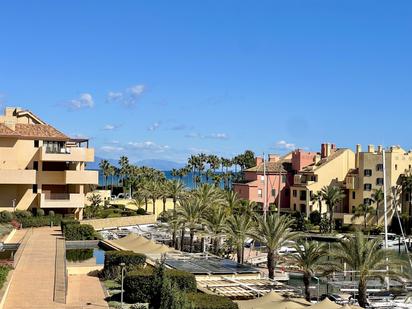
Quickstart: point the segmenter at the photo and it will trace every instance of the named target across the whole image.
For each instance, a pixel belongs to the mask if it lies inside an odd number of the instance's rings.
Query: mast
[[[263,167],[264,185],[264,193],[263,191],[264,201],[263,206],[264,218],[266,221],[267,207],[267,191],[266,174],[266,164],[265,155],[263,152]]]
[[[384,228],[385,236],[384,247],[387,251],[388,247],[388,233],[387,206],[387,190],[386,169],[385,148],[383,147],[382,151],[383,165],[383,181],[384,201]],[[388,291],[390,287],[389,280],[389,279],[386,275],[385,280],[385,281],[387,289]],[[389,271],[389,267],[387,265],[387,271]],[[388,262],[388,259],[385,260]]]

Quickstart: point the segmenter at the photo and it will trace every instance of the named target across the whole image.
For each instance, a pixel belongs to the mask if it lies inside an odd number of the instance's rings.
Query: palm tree
[[[373,207],[369,205],[365,204],[359,204],[355,209],[354,215],[352,219],[352,220],[356,219],[354,218],[363,217],[364,224],[364,228],[366,231],[367,225],[367,218],[368,214],[372,214],[374,211]]]
[[[123,193],[124,191],[124,180],[126,176],[130,171],[129,166],[130,168],[129,159],[125,156],[121,156],[118,162],[120,167],[119,171],[119,175],[121,179],[123,188]]]
[[[187,193],[185,187],[181,181],[179,180],[174,180],[167,182],[168,186],[167,184],[168,195],[172,198],[173,202],[173,209],[177,209],[176,208],[177,201],[179,201],[185,197]]]
[[[190,232],[190,252],[193,252],[193,248],[195,232],[199,227],[205,208],[201,202],[198,198],[193,198],[183,201],[178,207],[177,211],[180,221],[184,222],[184,228],[189,228]],[[182,230],[182,244],[184,237],[184,230]]]
[[[206,226],[206,230],[212,235],[213,243],[213,253],[217,255],[219,252],[220,239],[225,230],[227,218],[227,213],[223,207],[213,207],[208,211],[207,211],[204,217],[203,222]]]
[[[412,216],[412,171],[408,171],[402,178],[402,190],[407,194],[409,194],[409,216]]]
[[[405,262],[399,258],[395,251],[381,249],[382,238],[375,238],[371,240],[366,237],[361,231],[357,231],[355,235],[348,240],[341,240],[328,254],[335,259],[328,262],[332,270],[343,272],[346,264],[346,270],[349,269],[356,272],[359,280],[358,286],[359,304],[362,308],[367,305],[367,281],[375,279],[385,280],[385,277],[393,277],[398,278],[402,276],[397,269],[398,267],[407,266]],[[388,272],[382,271],[386,269],[388,269]]]
[[[152,200],[152,209],[153,209],[152,213],[155,214],[156,214],[156,203],[157,199],[159,199],[161,195],[160,187],[157,181],[150,181],[147,185],[147,189],[149,192],[150,199]]]
[[[322,194],[322,200],[325,201],[326,205],[328,206],[329,218],[329,232],[331,233],[333,232],[334,218],[334,211],[336,206],[342,201],[345,196],[344,192],[338,187],[334,185],[330,185],[322,188],[321,192]]]
[[[241,203],[240,199],[239,199],[237,194],[235,191],[229,190],[231,191],[227,191],[226,190],[224,203],[227,208],[228,212],[229,213],[233,213],[237,210],[242,206]]]
[[[225,227],[225,231],[235,245],[237,253],[237,262],[243,265],[244,255],[244,246],[245,242],[248,237],[253,235],[254,227],[254,221],[250,219],[250,217],[244,214],[232,214],[228,219]]]
[[[289,257],[291,265],[297,266],[303,273],[303,281],[305,288],[305,297],[307,301],[310,301],[310,293],[309,288],[312,277],[318,273],[325,271],[325,261],[324,259],[328,251],[327,247],[325,243],[322,244],[315,241],[310,242],[304,241],[298,241],[294,246],[296,253],[290,255]]]
[[[100,164],[99,162],[99,167],[101,170],[103,174],[104,180],[104,184],[105,190],[107,190],[107,186],[108,178],[110,174],[110,165],[109,161],[104,159],[105,160],[101,160]]]
[[[254,237],[260,244],[264,245],[267,249],[267,260],[268,274],[270,279],[274,279],[275,262],[275,258],[279,249],[284,246],[286,242],[293,240],[298,236],[298,233],[292,231],[292,227],[293,221],[290,217],[286,216],[280,216],[277,214],[269,214],[266,219],[262,216],[258,217],[257,225],[254,233]]]
[[[208,184],[203,184],[199,186],[198,186],[196,190],[193,193],[194,196],[197,197],[204,207],[207,207],[213,205],[222,204],[223,202],[223,198],[221,193],[218,188],[212,185]]]
[[[318,204],[319,208],[319,212],[322,216],[322,200],[323,198],[322,193],[323,192],[319,191],[313,194],[311,199],[313,204],[319,203]]]
[[[108,171],[110,175],[111,179],[111,191],[113,192],[114,181],[114,177],[116,174],[116,167],[112,165],[109,165],[109,171]]]
[[[143,205],[145,201],[144,202],[144,197],[141,193],[141,191],[135,191],[133,195],[132,203],[138,208],[141,208]]]
[[[381,204],[384,200],[384,193],[382,189],[383,188],[378,188],[380,189],[374,189],[374,193],[372,195],[372,199],[376,204],[376,223],[378,226],[379,222],[379,209]]]

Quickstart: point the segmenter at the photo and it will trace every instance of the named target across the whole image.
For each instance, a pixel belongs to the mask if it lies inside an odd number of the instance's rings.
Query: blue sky
[[[318,151],[320,142],[334,142],[343,147],[372,143],[399,144],[411,149],[412,77],[412,1],[340,1],[330,0],[274,1],[90,1],[0,1],[0,97],[3,106],[22,106],[31,110],[69,135],[89,136],[100,157],[115,158],[125,153],[133,160],[156,158],[184,161],[189,154],[201,151],[231,156],[250,148],[257,152],[286,152],[288,148],[300,147]]]

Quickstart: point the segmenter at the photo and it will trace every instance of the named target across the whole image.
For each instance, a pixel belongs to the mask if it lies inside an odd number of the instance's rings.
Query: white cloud
[[[210,139],[216,139],[225,140],[229,139],[229,136],[225,133],[213,133],[205,135],[200,134],[195,132],[193,132],[186,134],[185,137],[190,138]]]
[[[89,93],[82,93],[78,98],[71,100],[67,101],[65,105],[70,109],[73,110],[77,110],[85,108],[92,108],[94,105],[94,101],[92,95]]]
[[[103,130],[110,131],[112,131],[120,127],[119,125],[111,124],[106,124],[103,128]]]
[[[137,84],[128,88],[123,91],[118,91],[116,92],[110,91],[107,96],[107,101],[110,102],[114,103],[118,103],[126,107],[130,107],[135,106],[141,96],[145,91],[146,89],[145,85],[141,84]]]
[[[293,143],[286,142],[285,140],[281,140],[276,143],[276,147],[279,149],[293,150],[296,149],[296,145]]]
[[[150,131],[154,131],[157,130],[160,126],[160,122],[154,122],[153,124],[148,127],[149,132]]]
[[[117,146],[105,145],[101,147],[100,146],[100,150],[107,153],[111,153],[123,151],[124,149],[123,147]]]
[[[160,145],[155,143],[151,141],[145,141],[143,142],[130,142],[126,145],[132,149],[145,151],[162,152],[166,151],[167,150],[171,148],[167,145]]]

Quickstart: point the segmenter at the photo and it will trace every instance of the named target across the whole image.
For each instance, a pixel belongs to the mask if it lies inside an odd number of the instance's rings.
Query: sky
[[[183,163],[189,155],[202,152],[231,157],[249,148],[257,153],[284,153],[296,147],[317,151],[321,142],[334,142],[340,147],[354,148],[357,143],[366,144],[402,145],[406,149],[412,148],[411,131],[412,99],[412,1],[327,0],[193,1],[144,1],[74,0],[68,1],[15,0],[0,2],[0,102],[2,106],[18,106],[31,110],[47,122],[73,137],[89,137],[98,157],[111,158],[128,155],[132,161],[147,159],[165,159]]]

